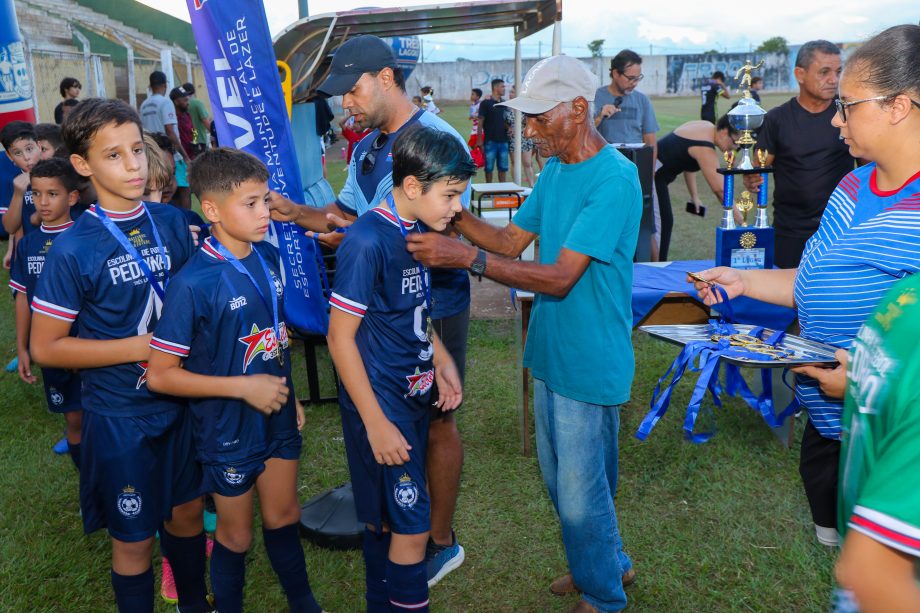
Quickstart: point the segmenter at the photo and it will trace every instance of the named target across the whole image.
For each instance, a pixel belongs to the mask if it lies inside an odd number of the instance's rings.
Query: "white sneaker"
[[[835,528],[825,527],[815,524],[816,536],[819,543],[828,547],[837,547],[839,544],[839,534]]]

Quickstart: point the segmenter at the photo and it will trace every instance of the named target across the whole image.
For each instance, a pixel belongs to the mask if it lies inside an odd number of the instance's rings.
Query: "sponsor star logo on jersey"
[[[417,366],[414,374],[405,376],[409,383],[409,389],[405,397],[419,396],[425,393],[430,389],[434,379],[434,370],[431,369],[422,373]]]
[[[138,379],[136,386],[138,390],[147,383],[147,378],[148,362],[145,361],[141,362],[136,362],[137,366],[142,369],[142,372]]]
[[[243,369],[244,373],[249,365],[257,356],[262,355],[263,362],[269,360],[277,356],[279,351],[288,346],[288,339],[286,327],[283,323],[280,327],[281,332],[280,347],[274,330],[271,326],[261,330],[255,323],[251,328],[250,334],[239,338],[239,342],[243,343],[247,347],[244,357],[244,365]]]

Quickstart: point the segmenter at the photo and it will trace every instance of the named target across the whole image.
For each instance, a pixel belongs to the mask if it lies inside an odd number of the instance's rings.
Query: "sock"
[[[161,527],[160,533],[160,547],[163,554],[169,561],[173,571],[179,602],[179,612],[184,613],[202,613],[212,610],[207,600],[207,587],[205,582],[206,564],[206,538],[204,532],[192,537],[178,537],[171,534],[166,529]]]
[[[386,568],[390,539],[390,532],[379,534],[365,528],[362,542],[362,546],[365,562],[366,592],[367,613],[390,613],[390,607],[386,581]]]
[[[81,445],[68,442],[68,451],[71,458],[79,473],[80,467],[80,453]]]
[[[153,613],[154,579],[153,567],[138,575],[121,575],[111,570],[111,581],[119,613]]]
[[[309,583],[303,548],[300,540],[298,523],[294,523],[277,529],[268,529],[264,527],[262,531],[265,548],[271,564],[287,597],[291,613],[319,613],[323,611],[314,598]]]
[[[228,549],[215,539],[211,560],[210,569],[211,583],[216,602],[216,606],[220,613],[243,613],[243,591],[245,579],[245,561],[246,553],[237,553]]]
[[[390,606],[392,612],[410,611],[414,613],[427,613],[429,609],[429,592],[427,582],[427,564],[423,561],[408,565],[403,565],[387,560],[386,565],[386,583]]]

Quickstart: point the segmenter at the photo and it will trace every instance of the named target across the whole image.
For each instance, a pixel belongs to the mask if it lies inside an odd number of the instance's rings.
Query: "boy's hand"
[[[412,448],[397,427],[387,419],[383,418],[375,425],[367,428],[369,441],[371,445],[375,460],[380,464],[385,464],[389,466],[401,465],[410,460],[409,452]]]
[[[18,351],[18,374],[21,380],[28,384],[34,384],[38,379],[32,374],[31,367],[31,359],[28,351]]]
[[[11,266],[11,260],[13,249],[13,240],[8,240],[8,248],[4,256],[3,261],[3,268],[9,270]]]
[[[21,192],[25,192],[29,184],[30,180],[30,173],[22,173],[13,179],[13,184],[14,190]]]
[[[199,246],[199,235],[201,231],[201,226],[191,224],[188,226],[193,239],[194,246],[197,247]]]
[[[153,336],[152,332],[144,335],[140,335],[135,338],[137,343],[133,345],[133,350],[130,356],[126,359],[125,363],[140,362],[147,361],[150,355],[150,343]]]
[[[305,412],[304,408],[302,404],[299,400],[295,398],[296,422],[298,431],[302,430],[305,424]]]
[[[445,357],[439,365],[435,366],[435,376],[437,384],[439,396],[435,405],[445,412],[453,410],[460,406],[463,398],[461,381],[458,369],[452,359]]]
[[[286,383],[287,378],[264,374],[250,375],[242,377],[242,388],[241,399],[258,411],[269,416],[280,411],[282,406],[286,404],[289,393],[289,389]]]

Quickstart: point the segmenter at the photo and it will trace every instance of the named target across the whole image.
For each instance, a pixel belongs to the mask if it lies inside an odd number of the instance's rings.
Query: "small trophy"
[[[716,265],[742,269],[760,269],[773,267],[774,253],[774,229],[770,227],[766,209],[769,187],[768,177],[772,170],[766,163],[769,153],[764,149],[753,150],[756,143],[752,134],[762,126],[766,113],[750,95],[751,72],[761,67],[763,62],[754,65],[748,60],[737,72],[735,78],[740,80],[740,86],[747,86],[740,101],[728,114],[729,121],[733,128],[741,132],[741,136],[736,142],[738,150],[725,153],[726,168],[717,170],[724,178],[723,213],[720,227],[716,229]],[[742,191],[739,201],[735,201],[734,188],[734,175],[743,175],[760,174],[763,181],[758,192],[756,203],[757,210],[753,226],[749,227],[747,223],[747,215],[755,206],[751,193]],[[735,220],[734,211],[736,207],[742,215],[743,221],[740,229]]]

